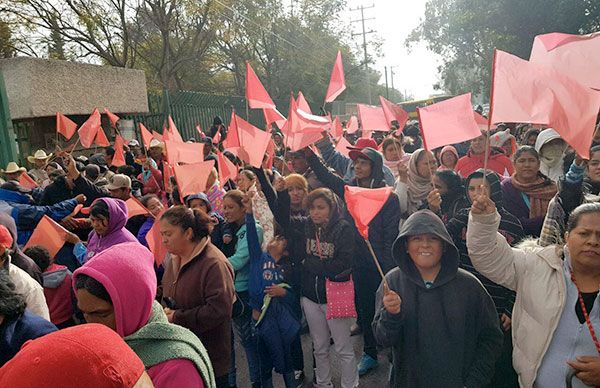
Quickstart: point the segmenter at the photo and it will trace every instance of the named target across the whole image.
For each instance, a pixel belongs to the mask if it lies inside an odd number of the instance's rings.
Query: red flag
[[[165,141],[164,140],[162,135],[154,130],[152,130],[152,137],[157,140],[161,142]]]
[[[124,140],[120,135],[116,135],[115,140],[114,148],[115,150],[115,154],[113,157],[111,164],[113,166],[118,167],[126,165],[125,157],[123,147],[124,149]]]
[[[514,122],[544,124],[548,125],[555,129],[568,144],[582,157],[588,158],[600,102],[600,92],[592,89],[553,69],[523,60],[517,57],[496,49],[494,60],[490,107],[491,123]]]
[[[263,109],[263,113],[265,117],[265,121],[268,125],[273,123],[273,122],[277,124],[278,128],[281,129],[285,125],[286,119],[277,109]]]
[[[287,136],[291,136],[295,134],[302,133],[306,134],[309,133],[320,133],[330,128],[331,124],[330,119],[327,117],[312,115],[312,114],[297,107],[295,100],[291,97],[290,104],[290,109],[286,123],[282,129],[282,133]]]
[[[163,180],[164,190],[168,193],[171,186],[170,183],[170,177],[173,176],[173,170],[170,164],[165,160],[163,160]]]
[[[79,136],[81,145],[85,148],[90,148],[94,142],[97,136],[98,132],[101,128],[101,120],[100,113],[96,107],[88,119],[82,124],[78,131]]]
[[[248,62],[246,62],[246,97],[249,107],[253,109],[276,109],[275,105],[268,93],[262,84],[254,71]]]
[[[312,114],[312,112],[310,106],[304,96],[301,90],[298,94],[298,98],[296,102],[297,109],[300,109],[307,113]]]
[[[56,125],[57,133],[61,134],[67,139],[65,140],[70,140],[77,128],[77,124],[72,121],[61,113],[57,111],[56,118]]]
[[[398,105],[393,103],[381,96],[380,97],[380,102],[383,109],[386,120],[390,125],[393,120],[397,121],[399,125],[399,131],[401,132],[409,118],[408,114],[402,107]]]
[[[348,135],[349,134],[352,134],[358,131],[358,120],[356,116],[351,116],[346,126]]]
[[[184,142],[171,116],[169,114],[168,119],[168,124],[167,131],[169,139],[175,141],[182,143]],[[164,140],[167,140],[166,136]]]
[[[341,122],[338,116],[336,116],[333,121],[331,128],[331,135],[336,139],[343,137],[343,130]]]
[[[552,33],[540,35],[535,37],[530,57],[530,62],[549,67],[570,77],[582,84],[595,89],[600,90],[600,72],[597,71],[600,67],[600,32],[586,35],[575,35],[559,33]]]
[[[160,215],[155,221],[153,225],[149,231],[146,236],[146,242],[147,240],[149,250],[153,253],[155,260],[156,265],[160,266],[164,260],[168,252],[162,241],[162,238],[160,230]]]
[[[111,126],[115,129],[117,129],[117,123],[120,118],[116,115],[112,113],[106,108],[104,108],[104,111],[105,113],[108,117],[111,123]]]
[[[204,162],[204,145],[201,143],[185,143],[169,140],[165,140],[164,143],[165,144],[166,156],[168,163],[174,166],[179,163],[190,164]]]
[[[388,132],[390,128],[390,125],[387,121],[384,112],[383,108],[379,107],[362,104],[358,104],[358,110],[359,116],[361,121],[363,134],[367,132],[379,131]]]
[[[212,140],[213,145],[218,145],[221,141],[221,131],[222,127],[223,126],[219,125],[216,133]]]
[[[65,242],[68,232],[61,226],[45,214],[38,223],[23,250],[33,246],[42,246],[48,250],[50,258],[54,258]]]
[[[286,143],[289,148],[293,151],[298,151],[318,141],[323,138],[322,134],[319,132],[311,132],[305,133],[299,132],[301,133],[295,133],[287,135]]]
[[[232,111],[226,139],[223,143],[224,149],[231,149],[235,151],[234,153],[237,153],[237,149],[239,149],[240,145],[239,133],[238,132],[238,127],[236,119],[237,116],[234,111]]]
[[[349,157],[349,151],[348,147],[352,147],[352,145],[343,135],[339,140],[335,148],[335,149],[343,155],[347,157]]]
[[[206,191],[206,184],[211,170],[214,166],[214,160],[210,160],[205,162],[183,165],[174,165],[173,168],[180,194],[182,199],[191,194],[194,194]]]
[[[368,225],[382,208],[388,199],[392,191],[392,187],[386,187],[375,189],[356,187],[346,185],[344,197],[348,211],[352,216],[359,232],[364,239],[368,241]]]
[[[271,170],[273,166],[273,161],[275,154],[275,144],[272,138],[271,138],[268,144],[268,146],[266,152],[267,158],[263,163],[263,168],[268,169],[266,170]]]
[[[219,180],[222,186],[230,179],[235,180],[238,174],[238,170],[234,163],[229,160],[226,156],[224,156],[222,152],[217,152],[217,159],[219,176]]]
[[[95,137],[94,143],[98,146],[102,147],[106,147],[110,146],[110,142],[109,142],[105,133],[103,129],[100,127],[97,132],[96,139]]]
[[[135,216],[142,215],[149,215],[151,214],[149,210],[145,207],[142,204],[138,199],[132,196],[126,201],[125,202],[128,212],[128,218],[131,218]]]
[[[139,123],[139,125],[141,136],[146,150],[150,147],[150,143],[152,140],[153,136],[144,125],[145,124]]]
[[[23,172],[19,177],[19,184],[23,187],[30,190],[40,186],[25,172]]]
[[[344,72],[341,53],[342,52],[338,51],[336,59],[331,75],[328,88],[326,93],[325,102],[332,102],[346,89]]]
[[[236,116],[236,120],[240,145],[238,152],[238,157],[242,160],[255,167],[260,168],[262,164],[262,161],[271,138],[270,134],[255,127],[238,116]]]
[[[417,108],[424,145],[426,149],[432,150],[442,146],[459,143],[465,141],[481,136],[481,132],[474,116],[471,104],[471,93],[467,93],[459,96],[424,107]]]

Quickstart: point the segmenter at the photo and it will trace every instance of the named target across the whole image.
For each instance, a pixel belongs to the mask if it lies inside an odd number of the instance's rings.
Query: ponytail
[[[175,206],[166,211],[161,217],[161,221],[164,220],[173,226],[177,226],[185,232],[188,228],[192,230],[192,242],[198,242],[211,233],[213,228],[213,225],[210,218],[207,213],[200,209],[189,209],[183,206]]]

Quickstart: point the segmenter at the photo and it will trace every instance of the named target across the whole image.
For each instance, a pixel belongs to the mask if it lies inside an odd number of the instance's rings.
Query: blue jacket
[[[8,319],[0,325],[0,367],[15,356],[25,342],[42,336],[57,330],[56,326],[44,319],[38,316],[33,314],[26,310],[23,314],[15,318]]]
[[[246,230],[247,223],[244,224],[237,230],[235,238],[235,252],[227,258],[234,270],[235,274],[235,279],[234,284],[236,292],[241,292],[248,291],[250,274],[250,260],[249,249]],[[262,243],[263,237],[262,229],[259,225],[255,225],[258,235],[259,242]]]
[[[31,205],[28,197],[12,191],[0,189],[0,212],[9,213],[14,220],[17,226],[18,234],[18,245],[24,245],[30,237],[41,218],[46,214],[55,221],[59,221],[70,214],[75,208],[78,202],[74,199],[66,200],[50,206],[39,206]]]

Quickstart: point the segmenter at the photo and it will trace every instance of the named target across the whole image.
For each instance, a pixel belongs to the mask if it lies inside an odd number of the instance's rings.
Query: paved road
[[[382,388],[387,387],[390,366],[386,354],[379,354],[379,366],[368,374],[360,378],[360,387],[375,387]],[[236,341],[237,388],[249,388],[251,385],[249,380],[247,364],[244,351],[238,341]],[[306,379],[303,387],[312,387],[313,370],[312,369],[312,347],[309,334],[302,335],[302,343],[304,354]],[[331,354],[333,361],[333,379],[334,387],[340,387],[340,369],[336,354],[332,346],[330,355]],[[357,362],[360,360],[362,349],[362,336],[352,336]],[[274,388],[285,388],[284,384],[280,375],[274,373]]]

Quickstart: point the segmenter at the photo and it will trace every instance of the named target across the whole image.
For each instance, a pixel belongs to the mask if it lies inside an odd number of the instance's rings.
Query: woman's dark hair
[[[123,174],[131,177],[136,175],[136,172],[134,167],[129,165],[125,165],[123,166],[119,166],[117,169],[117,173],[119,174]]]
[[[527,141],[531,136],[538,136],[540,132],[540,130],[536,128],[530,128],[524,133],[523,138],[522,136],[523,141]]]
[[[257,178],[253,171],[252,171],[248,169],[244,169],[240,170],[239,174],[243,175],[248,179],[252,181],[256,181],[257,179]]]
[[[18,316],[24,313],[26,306],[25,298],[21,294],[17,293],[16,288],[9,275],[8,270],[2,269],[4,270],[0,270],[0,315],[10,319]]]
[[[320,198],[324,200],[329,205],[330,209],[333,209],[335,205],[335,201],[333,192],[329,189],[325,188],[319,188],[310,192],[306,198],[306,202],[307,208],[311,208],[314,201]]]
[[[147,208],[148,206],[149,201],[154,198],[160,201],[159,197],[157,195],[153,194],[149,194],[142,196],[140,199],[141,204],[145,207]]]
[[[591,155],[596,152],[600,151],[600,145],[595,145],[597,146],[593,146],[590,150],[590,157],[591,159]]]
[[[97,280],[93,278],[88,275],[82,274],[77,274],[75,282],[75,290],[84,289],[92,295],[107,302],[112,304],[112,301],[110,295],[104,286]]]
[[[436,171],[435,175],[445,183],[448,189],[448,193],[444,196],[452,201],[461,196],[464,196],[465,190],[463,180],[461,176],[452,170],[440,170]]]
[[[402,144],[401,140],[398,139],[393,137],[388,137],[384,139],[382,143],[382,151],[385,152],[385,151],[388,147],[393,145],[396,144],[398,149],[402,149]]]
[[[519,157],[525,153],[528,153],[535,157],[539,162],[540,159],[539,154],[535,149],[534,147],[526,145],[522,145],[524,146],[519,147],[513,156],[513,162],[517,160]]]
[[[184,206],[175,206],[166,211],[161,217],[161,221],[165,219],[169,224],[180,227],[184,231],[191,229],[193,233],[192,242],[198,242],[203,238],[207,236],[212,232],[213,226],[211,219],[205,212],[200,209],[189,209]]]
[[[571,231],[578,226],[578,224],[582,216],[589,214],[600,214],[600,203],[596,202],[588,203],[582,204],[573,210],[568,219],[567,226],[567,232]]]
[[[226,193],[223,198],[224,199],[228,198],[234,201],[240,207],[244,207],[244,206],[242,201],[245,195],[241,190],[235,189],[236,190],[231,190]]]
[[[109,219],[110,215],[108,206],[105,201],[100,200],[96,200],[92,205],[90,209],[90,215],[95,217],[98,218],[102,217],[103,218]]]
[[[24,254],[32,259],[38,266],[43,273],[49,266],[50,264],[50,255],[47,249],[38,245],[29,247],[24,250]]]

